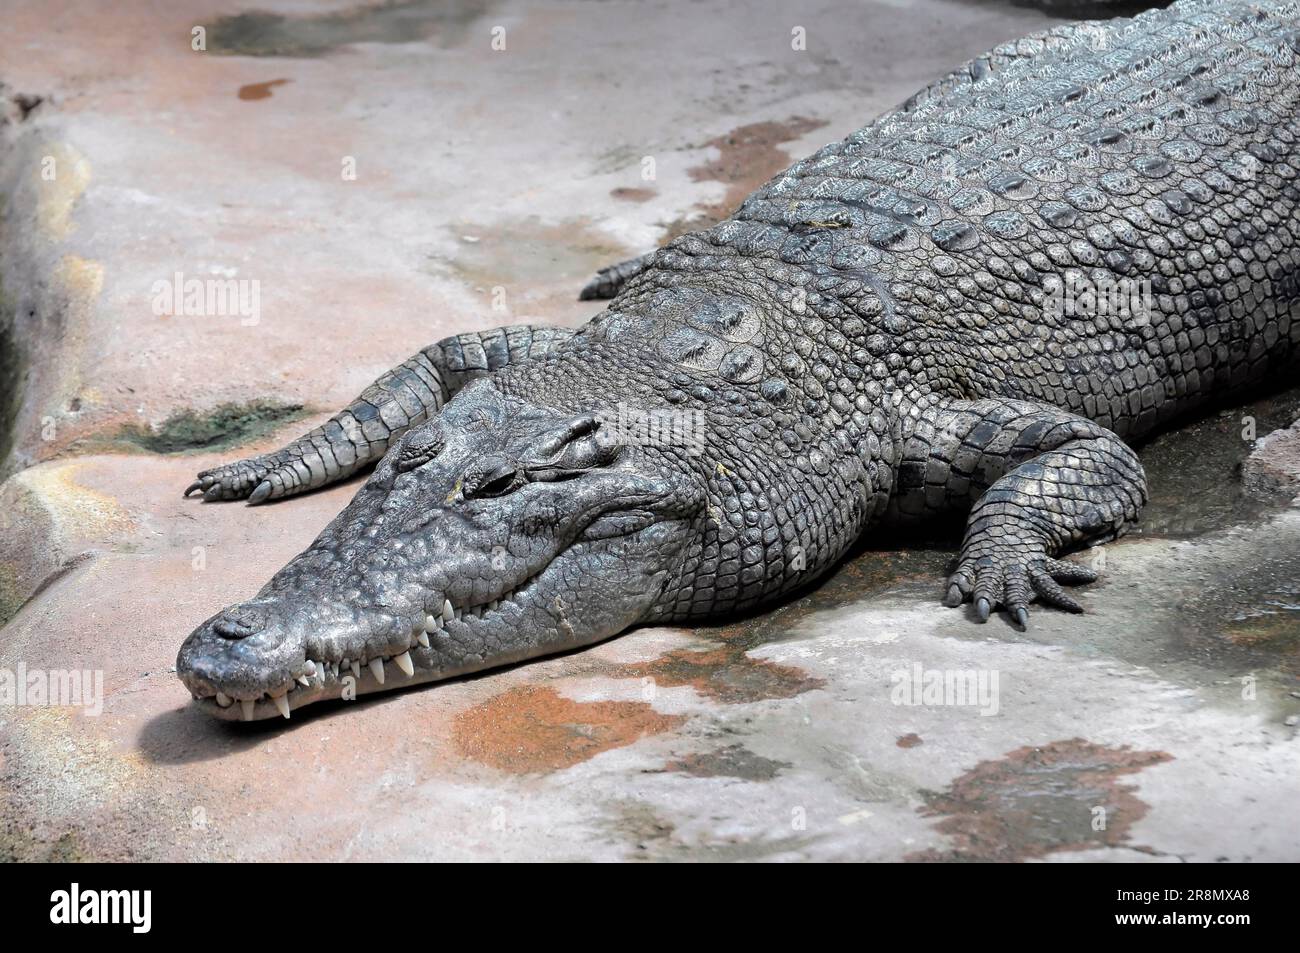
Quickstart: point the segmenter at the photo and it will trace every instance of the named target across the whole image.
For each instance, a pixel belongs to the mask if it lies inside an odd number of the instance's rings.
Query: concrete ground
[[[1140,534],[1080,557],[1104,567],[1103,581],[1084,591],[1085,616],[1038,611],[1027,633],[938,606],[956,537],[875,538],[821,587],[766,614],[705,628],[643,628],[583,651],[451,683],[296,713],[290,723],[219,724],[193,709],[171,666],[183,636],[220,607],[251,595],[346,503],[358,482],[259,509],[180,498],[197,469],[273,447],[323,418],[391,364],[448,333],[524,320],[579,324],[599,309],[573,300],[591,272],[719,215],[789,161],[847,133],[972,54],[1058,21],[1026,6],[941,0],[668,3],[449,0],[378,5],[290,0],[104,3],[13,0],[0,47],[0,478],[0,764],[0,859],[357,859],[1300,860],[1300,504],[1296,392],[1213,413],[1144,450],[1155,496]],[[4,702],[20,665],[28,674],[77,669],[103,673],[102,710]],[[160,301],[177,277],[257,282],[257,301],[202,317]],[[984,694],[964,699],[938,689],[969,671]]]

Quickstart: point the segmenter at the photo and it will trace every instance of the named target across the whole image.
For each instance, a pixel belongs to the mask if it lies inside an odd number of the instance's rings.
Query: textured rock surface
[[[901,15],[894,5],[822,5],[800,15],[810,49],[792,55],[788,14],[739,15],[724,7],[684,32],[677,13],[615,5],[469,8],[396,37],[362,13],[313,25],[309,44],[291,19],[278,49],[311,56],[197,56],[183,43],[191,24],[211,21],[212,8],[181,5],[113,28],[72,7],[52,39],[49,3],[18,7],[8,48],[40,52],[0,68],[8,89],[50,98],[7,132],[5,242],[0,259],[7,301],[29,302],[42,327],[10,467],[36,462],[4,484],[4,566],[21,596],[45,584],[0,633],[0,663],[103,669],[107,696],[101,717],[66,709],[1,709],[0,852],[22,857],[503,857],[932,858],[990,856],[980,832],[1009,830],[1040,797],[1043,765],[1070,782],[997,857],[1126,859],[1298,859],[1294,803],[1295,613],[1300,513],[1255,514],[1175,540],[1155,534],[1106,546],[1107,574],[1085,618],[1043,617],[1027,635],[1000,624],[977,630],[933,605],[954,542],[861,554],[818,591],[750,623],[698,630],[644,629],[576,655],[259,728],[217,726],[191,710],[169,667],[178,638],[217,606],[246,596],[315,535],[356,489],[351,483],[271,508],[206,507],[176,497],[196,468],[228,458],[228,452],[178,456],[79,453],[130,424],[155,427],[181,411],[265,399],[320,408],[341,404],[396,360],[443,334],[530,317],[574,325],[592,310],[569,299],[596,268],[656,243],[657,225],[717,200],[725,186],[690,177],[728,127],[790,116],[819,116],[827,126],[782,147],[793,157],[846,132],[974,53],[1054,22],[1030,10],[933,2]],[[149,288],[174,273],[224,275],[261,279],[262,319],[157,317]],[[1001,710],[893,704],[893,676],[918,664],[928,671],[998,671]],[[22,195],[24,177],[49,153],[73,168],[67,193]],[[640,186],[640,157],[657,156],[657,195],[633,206],[612,193]],[[1121,814],[1107,833],[1092,830],[1096,806]],[[509,51],[492,54],[489,29],[506,25]],[[541,82],[559,61],[574,65],[562,84]],[[530,142],[530,175],[519,176],[519,141]],[[358,158],[356,181],[338,178],[345,155]],[[493,288],[505,288],[508,311],[492,311]],[[680,58],[669,71],[653,48]],[[274,448],[268,436],[240,452]]]
[[[1288,428],[1272,432],[1262,438],[1243,465],[1243,485],[1250,491],[1264,495],[1279,494],[1293,496],[1300,492],[1300,420]]]

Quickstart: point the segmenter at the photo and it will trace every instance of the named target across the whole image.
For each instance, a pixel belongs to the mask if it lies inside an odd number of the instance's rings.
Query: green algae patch
[[[296,16],[260,11],[250,11],[222,17],[208,25],[208,47],[211,52],[227,55],[309,58],[326,55],[344,46],[357,43],[408,43],[419,40],[431,40],[444,47],[461,42],[472,24],[489,10],[488,0],[406,0],[375,5],[360,5],[351,9]]]
[[[3,297],[3,288],[0,286],[0,476],[4,475],[7,462],[15,442],[15,426],[21,404],[27,373],[27,360],[15,330],[13,312]]]
[[[22,590],[17,571],[6,563],[0,562],[0,626],[4,625],[14,616],[25,602],[27,597]]]
[[[117,438],[152,453],[168,454],[229,449],[271,433],[287,422],[303,417],[306,412],[301,404],[283,404],[263,399],[240,404],[231,403],[223,404],[205,413],[187,410],[176,413],[155,427],[133,424],[124,425]]]

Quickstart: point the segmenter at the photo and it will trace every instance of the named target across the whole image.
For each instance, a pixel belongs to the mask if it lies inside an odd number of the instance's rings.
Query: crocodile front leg
[[[944,601],[949,607],[973,600],[979,620],[985,622],[994,608],[1002,607],[1023,626],[1028,622],[1028,603],[1037,599],[1077,613],[1082,607],[1058,584],[1095,581],[1094,570],[1055,558],[1074,548],[1103,542],[1121,535],[1138,516],[1147,496],[1144,472],[1134,452],[1113,433],[1088,420],[1051,406],[1023,400],[993,398],[942,403],[918,417],[906,442],[894,507],[897,516],[918,517],[971,504],[959,560]]]
[[[546,353],[574,335],[572,329],[521,325],[452,336],[420,351],[376,380],[355,400],[323,424],[279,450],[200,472],[184,494],[202,491],[205,501],[247,498],[251,505],[283,497],[339,481],[381,458],[393,441],[437,412],[465,384],[513,362]]]

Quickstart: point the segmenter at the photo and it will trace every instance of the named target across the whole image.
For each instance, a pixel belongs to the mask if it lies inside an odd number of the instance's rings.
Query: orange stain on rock
[[[704,143],[719,150],[719,157],[687,171],[694,182],[715,181],[726,186],[725,194],[719,202],[699,205],[695,212],[670,224],[664,243],[685,233],[709,227],[725,219],[755,190],[791,164],[791,157],[779,147],[825,125],[825,121],[801,117],[794,117],[783,122],[768,121],[746,125]]]
[[[671,687],[690,686],[704,696],[726,703],[744,703],[768,699],[787,698],[824,686],[824,680],[808,676],[802,669],[750,657],[742,645],[725,644],[717,648],[703,651],[679,649],[647,662],[626,664],[617,667],[612,674],[617,678],[653,678],[657,684]]]
[[[260,83],[248,84],[240,87],[237,95],[240,100],[251,101],[266,99],[272,97],[272,88],[289,83],[289,79],[277,79]]]
[[[615,198],[626,201],[642,203],[647,201],[656,196],[657,192],[653,189],[647,188],[618,187],[611,190],[610,195]]]
[[[1134,751],[1127,747],[1110,748],[1077,738],[1017,749],[996,760],[982,762],[956,779],[946,792],[927,795],[922,815],[943,818],[935,828],[951,838],[949,849],[932,849],[908,855],[908,861],[954,861],[1007,862],[1041,858],[1049,853],[1126,845],[1131,827],[1150,810],[1136,795],[1134,786],[1120,783],[1118,778],[1173,759],[1162,751]]]
[[[589,759],[602,752],[632,744],[643,737],[671,730],[686,721],[683,716],[659,714],[647,703],[626,701],[578,702],[563,697],[550,687],[526,686],[511,689],[456,715],[452,738],[460,755],[513,774],[545,773],[567,768]]]

